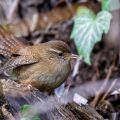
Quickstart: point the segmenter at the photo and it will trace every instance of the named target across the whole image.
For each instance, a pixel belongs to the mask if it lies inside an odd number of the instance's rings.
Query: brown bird
[[[0,69],[0,74],[4,72],[10,75],[12,78],[13,79],[25,84],[30,84],[35,87],[42,91],[50,91],[61,85],[66,79],[67,78],[70,71],[70,60],[73,58],[77,58],[78,56],[71,53],[70,50],[69,46],[65,43],[59,40],[55,41],[51,41],[44,43],[43,43],[36,45],[31,46],[27,46],[18,41],[17,40],[12,34],[6,33],[6,31],[5,30],[0,28],[0,54],[4,56],[9,58],[9,59],[5,65]],[[10,71],[12,71],[11,75]]]

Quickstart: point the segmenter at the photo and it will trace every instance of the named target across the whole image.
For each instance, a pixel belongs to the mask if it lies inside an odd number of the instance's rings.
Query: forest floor
[[[10,90],[9,92],[3,91],[7,94],[6,96],[2,95],[2,99],[0,100],[1,112],[0,116],[7,116],[9,119],[14,120],[18,110],[18,107],[20,110],[21,103],[28,104],[37,101],[39,96],[41,100],[46,100],[46,103],[40,104],[41,108],[36,110],[40,110],[42,120],[48,120],[65,119],[71,120],[75,119],[82,120],[91,120],[93,119],[98,120],[102,120],[102,118],[99,118],[99,114],[105,119],[112,120],[120,120],[120,76],[120,61],[119,50],[114,46],[110,47],[111,42],[106,42],[104,34],[101,42],[97,43],[94,48],[92,52],[91,59],[91,65],[86,64],[84,61],[72,61],[71,65],[72,69],[71,73],[65,83],[65,87],[60,87],[59,92],[63,91],[65,89],[67,96],[65,100],[66,95],[61,96],[64,98],[66,107],[62,103],[56,102],[56,98],[53,94],[53,96],[44,95],[38,91],[34,90],[33,89],[34,93],[30,91],[26,93],[22,94],[16,91],[16,95],[11,97],[10,94],[15,90]],[[70,39],[70,35],[72,30],[73,24],[73,18],[75,14],[77,8],[82,5],[86,6],[92,9],[97,13],[100,9],[100,3],[94,0],[88,1],[84,3],[79,2],[76,0],[46,0],[48,1],[40,0],[31,0],[27,1],[23,0],[16,0],[16,2],[11,0],[7,3],[7,0],[0,2],[0,9],[4,8],[3,11],[6,17],[4,17],[3,12],[0,13],[3,17],[1,17],[1,24],[9,23],[8,27],[13,33],[16,36],[23,42],[27,44],[37,44],[48,41],[53,40],[61,40],[67,43],[70,47],[72,52],[77,54],[76,45],[75,47],[74,41]],[[85,114],[85,118],[80,117],[78,114],[84,114],[80,110],[79,105],[74,103],[70,104],[73,100],[76,93],[81,97],[81,96],[88,100],[88,106],[93,108],[86,108],[95,111],[91,115],[95,114],[98,118],[94,116],[89,119],[90,115]],[[6,100],[10,109],[5,114],[1,113],[8,108],[6,106],[2,106],[7,103],[5,102]],[[9,85],[13,86],[14,83],[7,83],[3,80],[2,84],[4,84],[8,87]],[[52,112],[48,112],[45,116],[46,111],[50,111],[52,108]],[[20,98],[16,98],[19,94]],[[61,113],[64,114],[61,118]],[[56,94],[59,94],[58,90]],[[86,109],[84,113],[87,113]],[[58,117],[52,117],[56,115]],[[56,108],[54,111],[54,107]]]

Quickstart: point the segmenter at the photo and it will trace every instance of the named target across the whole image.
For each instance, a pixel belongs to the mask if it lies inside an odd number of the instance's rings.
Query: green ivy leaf
[[[31,109],[32,106],[27,104],[25,104],[21,106],[21,110],[19,110],[23,113],[24,113]]]
[[[39,116],[36,115],[34,116],[30,119],[28,113],[27,113],[31,108],[32,110],[32,105],[24,104],[26,105],[21,106],[21,110],[22,116],[21,120],[41,120]]]
[[[111,0],[102,0],[102,10],[104,10],[109,11],[110,10],[110,6]]]
[[[107,11],[103,11],[99,12],[96,16],[89,8],[83,7],[85,8],[79,8],[79,10],[78,10],[76,15],[74,19],[74,24],[73,29],[71,34],[71,38],[74,39],[75,44],[77,48],[78,53],[83,57],[85,62],[89,64],[90,64],[90,56],[93,48],[96,43],[101,40],[102,35],[103,33],[107,33],[109,29],[110,25],[110,21],[112,17],[110,13]]]

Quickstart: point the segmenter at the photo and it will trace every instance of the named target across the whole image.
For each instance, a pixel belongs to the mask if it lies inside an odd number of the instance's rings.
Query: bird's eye
[[[61,57],[62,55],[63,57],[63,53],[61,52],[57,54]]]

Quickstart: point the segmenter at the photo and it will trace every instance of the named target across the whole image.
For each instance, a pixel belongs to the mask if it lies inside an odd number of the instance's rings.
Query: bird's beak
[[[71,59],[82,59],[82,57],[75,54],[71,54]]]

